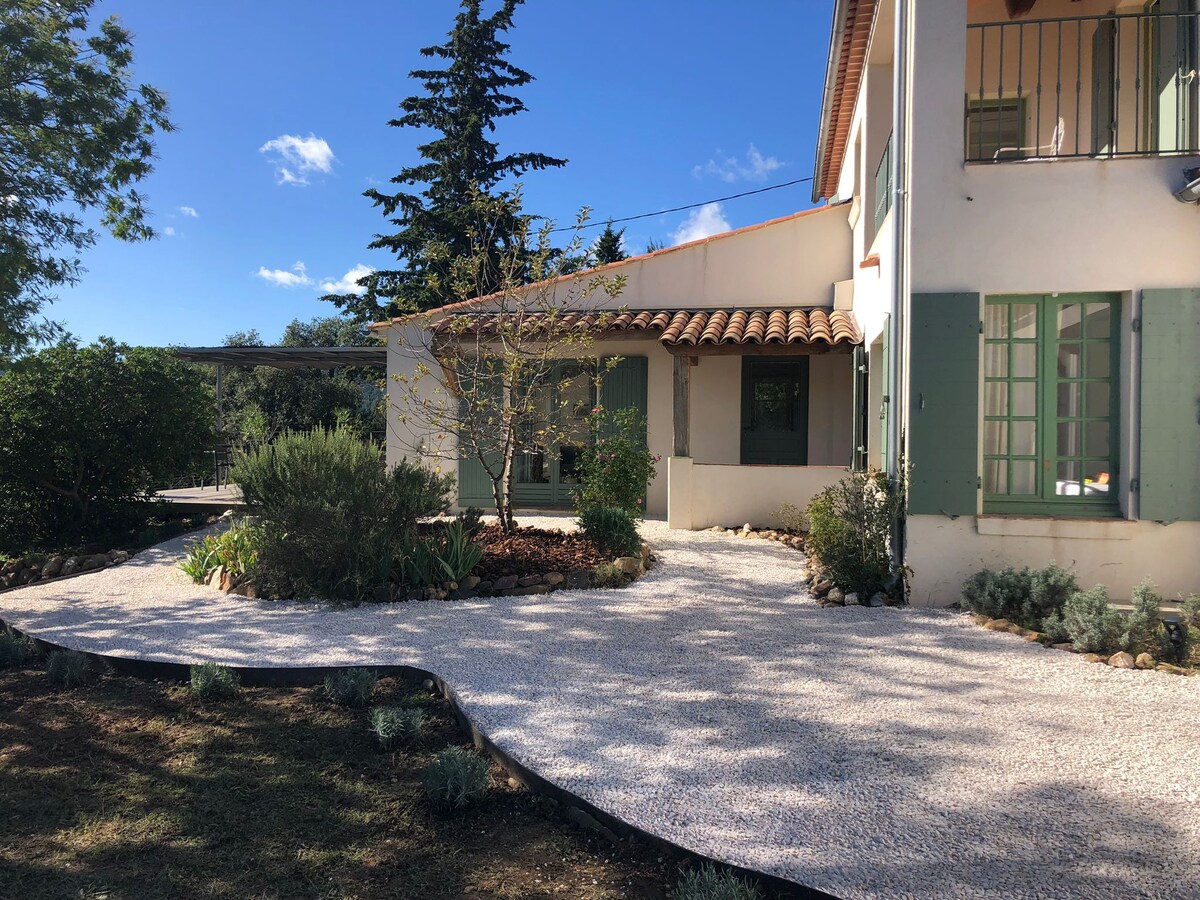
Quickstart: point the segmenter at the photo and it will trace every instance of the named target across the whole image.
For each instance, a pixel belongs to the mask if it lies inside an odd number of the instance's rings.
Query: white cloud
[[[174,227],[170,226],[163,227],[163,232],[165,236],[170,237],[176,236],[176,231]]]
[[[310,133],[307,138],[296,135],[282,135],[266,143],[258,149],[260,153],[268,154],[275,167],[277,183],[301,186],[309,184],[309,175],[316,173],[330,174],[335,157],[329,145],[325,140]]]
[[[773,172],[783,167],[783,163],[773,156],[765,156],[751,143],[744,157],[724,156],[720,159],[710,159],[706,164],[695,166],[692,171],[693,176],[697,178],[715,176],[728,183],[744,180],[762,182]]]
[[[263,266],[255,273],[257,277],[277,286],[291,288],[306,286],[310,286],[315,282],[307,275],[305,263],[298,261],[290,270],[276,269],[269,269]]]
[[[724,216],[721,205],[717,203],[709,203],[691,211],[688,216],[672,234],[672,241],[676,245],[698,240],[727,231],[731,230],[731,225]]]
[[[188,206],[179,206],[179,211],[183,216],[193,218],[199,218],[198,212],[195,208]]]
[[[320,283],[321,291],[332,294],[362,294],[366,289],[362,286],[357,284],[358,280],[374,272],[373,268],[360,263],[351,268],[338,280],[325,280]]]

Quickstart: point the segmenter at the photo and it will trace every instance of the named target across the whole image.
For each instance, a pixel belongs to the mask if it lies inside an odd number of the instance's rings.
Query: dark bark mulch
[[[491,580],[504,575],[524,576],[557,572],[565,575],[577,570],[588,570],[612,560],[581,535],[530,527],[517,529],[512,535],[503,535],[498,526],[488,525],[483,528],[478,540],[486,552],[484,559],[473,573],[481,578]]]

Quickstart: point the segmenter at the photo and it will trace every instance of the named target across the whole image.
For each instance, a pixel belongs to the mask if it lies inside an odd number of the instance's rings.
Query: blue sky
[[[365,246],[387,223],[360,193],[417,160],[418,132],[386,127],[400,100],[415,90],[406,73],[422,64],[418,48],[441,41],[459,6],[452,0],[322,3],[214,1],[186,4],[146,0],[100,0],[98,13],[118,15],[135,34],[137,78],[167,90],[178,132],[160,139],[157,169],[144,185],[161,237],[150,243],[128,245],[106,238],[86,254],[82,284],[63,292],[50,314],[85,341],[104,334],[134,344],[215,345],[231,332],[255,328],[272,341],[290,320],[334,313],[334,306],[319,301],[323,283],[337,282],[358,266],[385,268],[392,261]],[[497,132],[503,150],[535,150],[570,159],[566,168],[526,175],[526,209],[568,223],[583,204],[600,220],[678,206],[811,175],[833,0],[590,0],[530,0],[517,12],[511,59],[538,79],[522,93],[530,112],[506,121]],[[650,237],[669,243],[811,207],[807,184],[700,210],[631,222],[626,235],[631,251],[640,252]]]

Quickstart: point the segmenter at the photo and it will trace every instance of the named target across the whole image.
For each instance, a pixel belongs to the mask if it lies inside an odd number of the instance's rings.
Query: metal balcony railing
[[[1159,0],[1148,12],[969,24],[967,38],[967,81],[965,115],[965,158],[969,163],[1035,159],[1197,154],[1200,150],[1197,130],[1200,123],[1200,79],[1197,74],[1197,51],[1200,46],[1200,14],[1195,11],[1167,11],[1169,0]]]

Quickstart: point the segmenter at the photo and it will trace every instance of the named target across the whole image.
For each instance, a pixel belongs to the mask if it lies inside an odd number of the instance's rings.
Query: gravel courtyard
[[[961,613],[913,610],[817,607],[796,583],[802,556],[778,545],[708,533],[672,532],[652,521],[642,529],[661,557],[660,565],[628,589],[442,603],[413,603],[343,609],[250,601],[192,584],[177,568],[183,539],[146,551],[124,565],[64,581],[0,594],[0,618],[49,641],[91,652],[172,661],[210,660],[244,666],[409,664],[436,672],[454,688],[468,714],[504,750],[551,781],[634,824],[706,855],[786,877],[844,898],[1200,897],[1200,679],[1114,669],[976,627]],[[564,520],[524,518],[521,523],[556,527]]]

